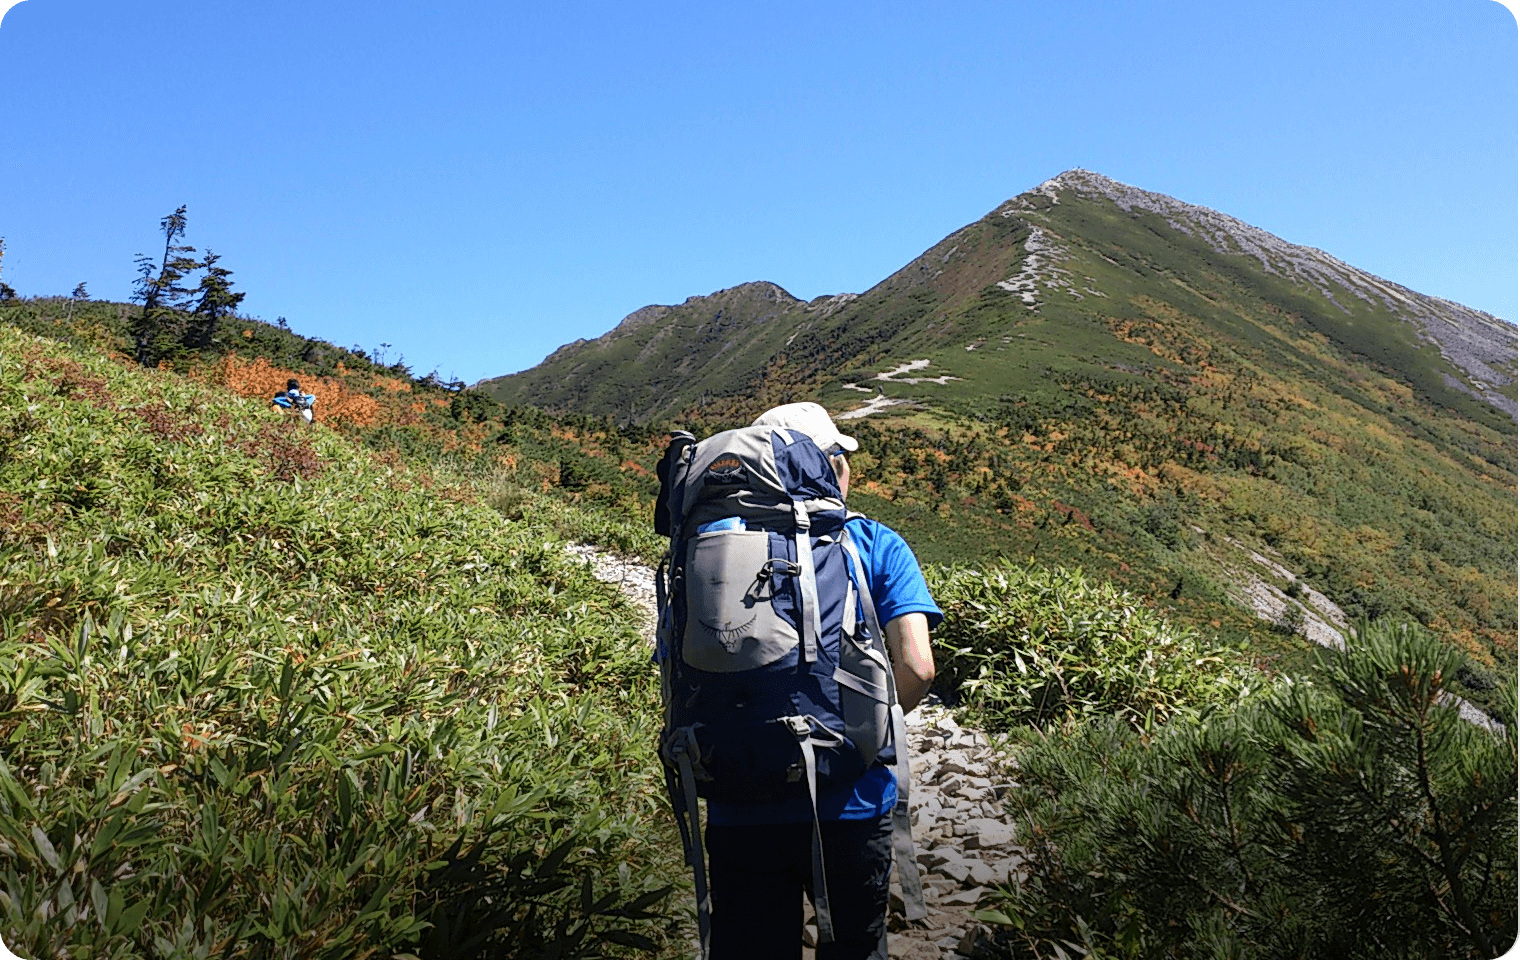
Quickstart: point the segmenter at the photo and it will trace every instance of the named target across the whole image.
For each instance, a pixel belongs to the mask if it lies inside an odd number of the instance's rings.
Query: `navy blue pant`
[[[812,823],[707,827],[706,837],[712,904],[712,960],[799,960],[802,952],[803,894],[812,887]],[[890,816],[875,819],[826,821],[822,826],[828,893],[836,941],[819,947],[816,960],[887,960],[886,923],[892,857]]]

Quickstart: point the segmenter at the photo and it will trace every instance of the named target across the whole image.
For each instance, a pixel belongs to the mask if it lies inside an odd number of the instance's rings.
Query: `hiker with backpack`
[[[717,960],[800,958],[804,891],[811,895],[818,927],[818,960],[885,959],[889,880],[894,859],[908,919],[925,916],[908,819],[909,759],[903,715],[925,696],[935,673],[928,632],[942,619],[911,549],[894,530],[844,508],[850,480],[848,455],[859,447],[817,403],[792,403],[769,410],[747,428],[723,432],[698,443],[690,434],[675,433],[661,466],[655,528],[672,539],[657,585],[660,613],[656,658],[661,664],[665,718],[661,747],[671,798],[696,881],[703,954]],[[698,796],[707,799],[706,860],[699,837]]]
[[[285,391],[278,393],[272,398],[271,403],[283,409],[298,412],[307,423],[312,423],[314,418],[313,406],[316,398],[313,394],[303,393],[297,380],[293,378],[287,380],[287,387]]]

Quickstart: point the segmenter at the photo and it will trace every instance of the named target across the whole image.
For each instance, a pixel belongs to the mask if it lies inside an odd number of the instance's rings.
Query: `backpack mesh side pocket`
[[[838,684],[846,734],[860,752],[862,759],[867,766],[873,763],[890,738],[890,704],[893,699],[889,688],[891,665],[863,631],[847,630],[841,640],[839,665],[833,677]]]
[[[685,569],[687,606],[681,658],[693,668],[714,673],[728,673],[749,670],[775,663],[797,647],[800,638],[795,627],[778,614],[772,601],[778,576],[789,563],[772,557],[771,536],[767,532],[722,530],[699,535],[688,543]]]

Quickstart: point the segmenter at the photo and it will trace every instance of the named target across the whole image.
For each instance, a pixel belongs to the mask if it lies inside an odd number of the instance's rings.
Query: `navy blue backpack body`
[[[698,443],[690,434],[675,434],[659,467],[662,492],[656,506],[655,530],[671,539],[656,582],[659,611],[656,659],[660,662],[664,713],[660,744],[673,806],[697,883],[704,955],[709,921],[696,799],[736,804],[772,804],[807,797],[814,807],[813,895],[821,942],[832,939],[817,809],[819,791],[852,786],[875,762],[895,766],[900,800],[893,813],[895,854],[909,918],[924,915],[908,824],[909,777],[905,728],[880,625],[875,613],[861,559],[845,528],[848,515],[830,461],[811,439],[798,431],[766,426],[726,431]]]

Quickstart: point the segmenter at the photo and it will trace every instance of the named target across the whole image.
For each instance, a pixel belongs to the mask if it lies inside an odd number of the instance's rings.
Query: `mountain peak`
[[[1517,416],[1517,403],[1496,389],[1513,382],[1512,364],[1517,342],[1515,326],[1489,314],[1444,299],[1424,295],[1350,265],[1317,248],[1292,243],[1265,230],[1218,211],[1129,185],[1092,171],[1074,168],[1046,181],[1004,205],[1005,216],[1015,211],[1034,212],[1048,204],[1060,204],[1064,194],[1111,202],[1127,215],[1157,215],[1170,227],[1207,244],[1217,253],[1251,257],[1259,261],[1262,271],[1314,289],[1338,312],[1350,316],[1353,299],[1401,314],[1415,325],[1422,339],[1437,346],[1443,356],[1474,379],[1471,385],[1452,380],[1448,384]]]
[[[1168,309],[1210,338],[1264,335],[1290,343],[1315,330],[1354,364],[1372,359],[1420,387],[1427,399],[1449,405],[1454,390],[1514,416],[1515,327],[1497,318],[1402,287],[1223,213],[1121,182],[1098,172],[1075,167],[1060,173],[953,233],[865,292],[801,301],[769,280],[744,283],[670,305],[645,305],[596,340],[567,346],[534,370],[487,383],[501,399],[638,419],[706,405],[712,396],[750,397],[768,383],[781,392],[823,388],[831,373],[935,351],[944,374],[972,380],[957,368],[1006,349],[1028,334],[1025,325],[1088,332],[1102,324],[1117,338],[1094,345],[1104,352],[1122,352],[1135,345],[1122,334],[1137,317]],[[1000,382],[1014,375],[1000,369],[989,375]]]
[[[736,301],[757,301],[773,303],[785,308],[802,302],[777,284],[769,281],[751,281],[705,295],[696,295],[689,297],[678,306],[683,307],[701,306],[708,303],[719,304]],[[626,334],[669,315],[677,307],[670,305],[651,304],[634,311],[623,318],[612,330],[598,338],[598,342],[604,342],[612,338]]]
[[[1136,189],[1099,173],[1081,168],[1073,168],[1045,181],[1029,192],[1040,193],[1059,203],[1059,191],[1065,189],[1075,189],[1087,192],[1099,192],[1110,193],[1117,189],[1123,190]]]
[[[709,294],[707,298],[711,299],[731,295],[757,298],[779,303],[793,304],[802,302],[776,283],[768,281],[750,281]],[[687,302],[704,298],[692,297]]]

